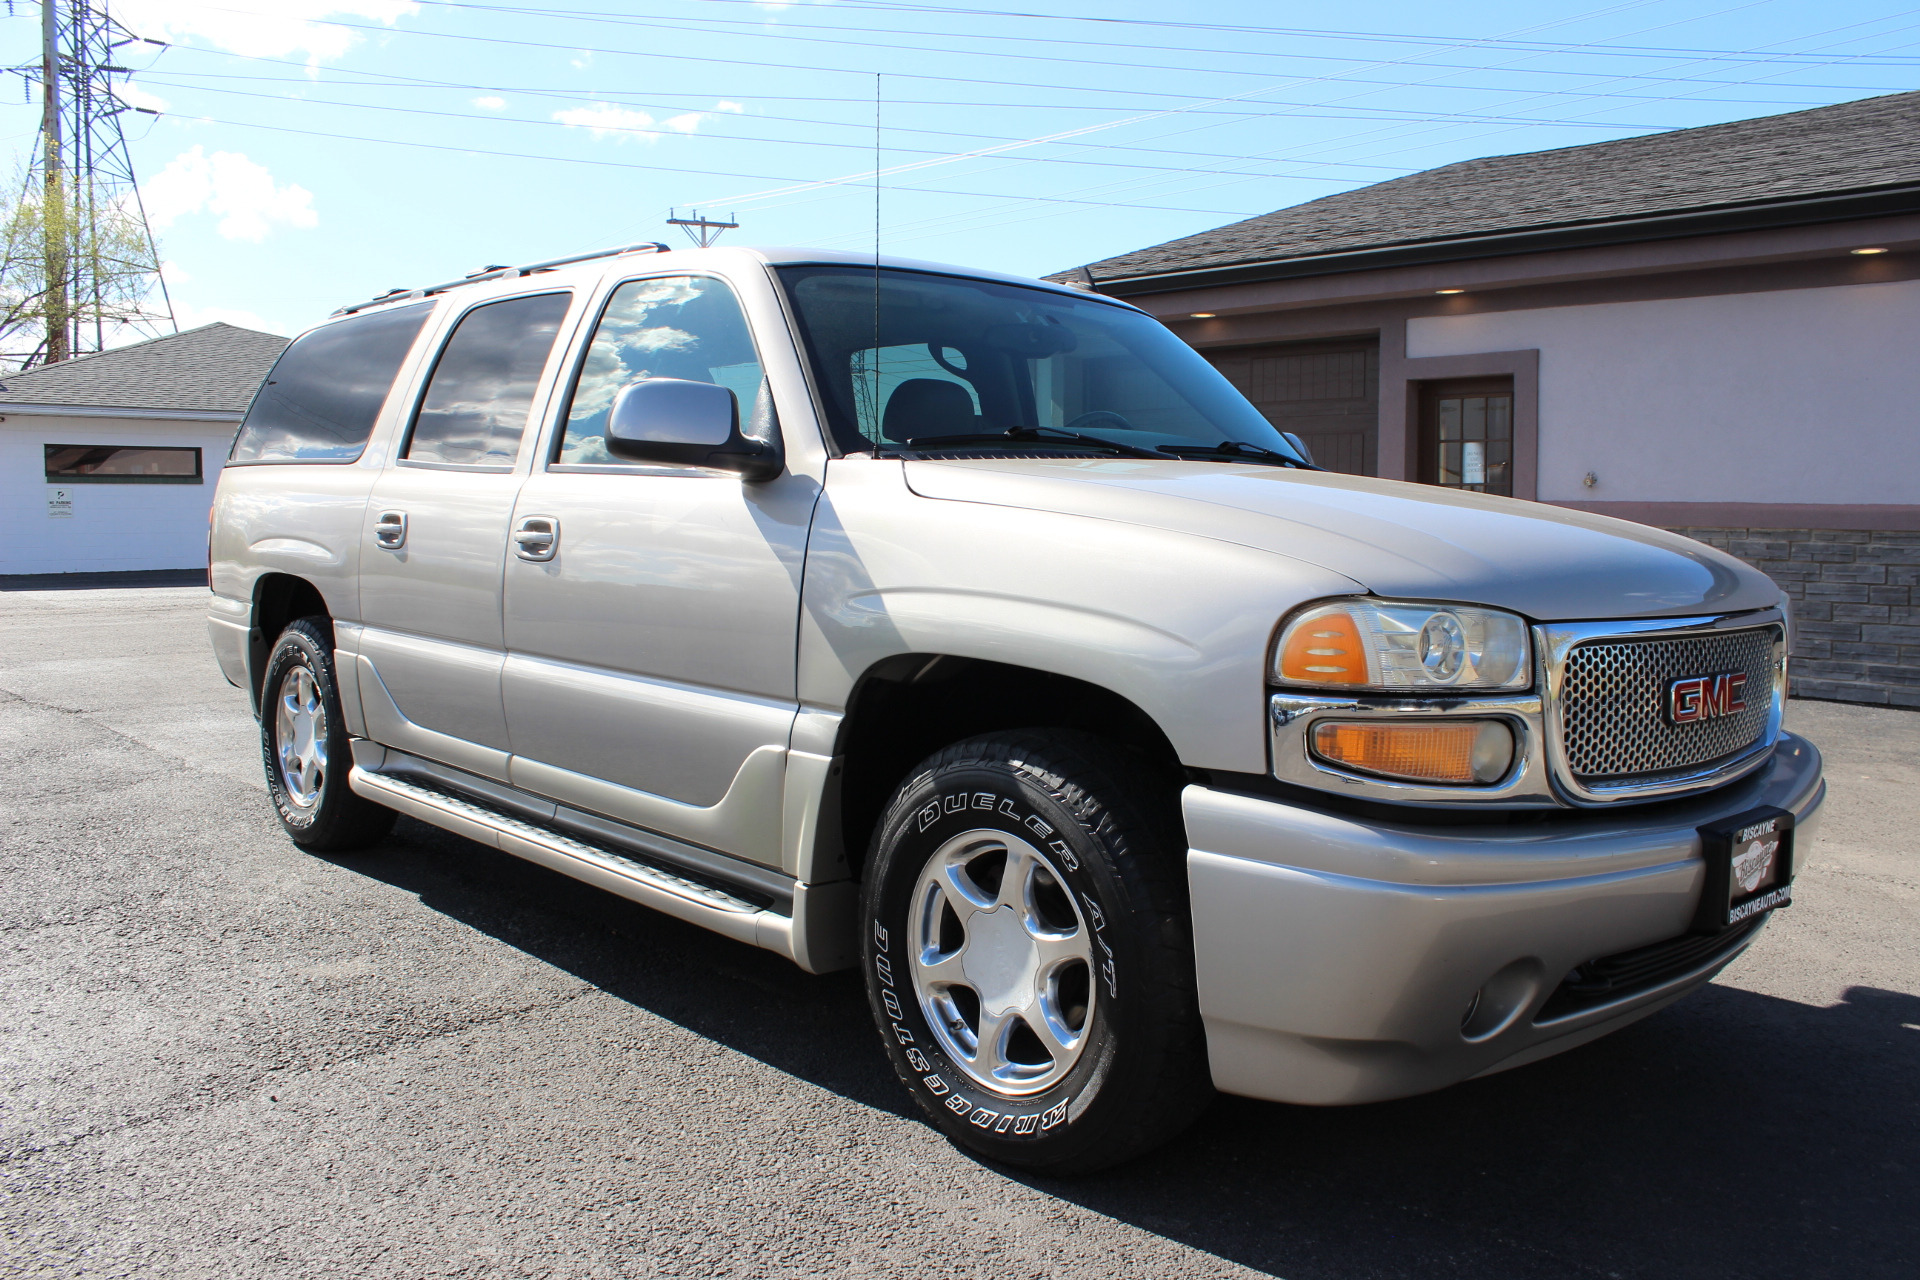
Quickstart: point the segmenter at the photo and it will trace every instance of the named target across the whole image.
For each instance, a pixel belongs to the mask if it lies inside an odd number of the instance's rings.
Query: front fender
[[[1050,672],[1094,684],[1129,700],[1152,718],[1189,767],[1261,773],[1266,767],[1264,666],[1271,635],[1280,618],[1304,600],[1362,591],[1351,579],[1277,555],[1204,537],[1055,512],[924,498],[907,489],[899,462],[871,459],[835,460],[810,533],[800,631],[799,696],[805,707],[842,712],[858,675],[888,657],[911,653],[947,654]]]

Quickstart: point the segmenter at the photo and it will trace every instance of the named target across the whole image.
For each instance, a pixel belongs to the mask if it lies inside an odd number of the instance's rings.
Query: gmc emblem
[[[1748,707],[1743,694],[1749,678],[1745,673],[1725,673],[1716,675],[1679,678],[1669,681],[1667,686],[1665,711],[1667,720],[1676,725],[1710,720],[1744,711]]]

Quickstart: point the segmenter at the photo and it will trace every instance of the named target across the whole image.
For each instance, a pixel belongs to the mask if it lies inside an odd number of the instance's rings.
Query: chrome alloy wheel
[[[309,668],[297,664],[283,673],[275,701],[276,730],[275,743],[280,780],[290,803],[300,810],[310,809],[318,803],[327,773],[327,723],[320,689]]]
[[[1054,1085],[1074,1066],[1086,1041],[1094,1000],[1091,933],[1059,870],[1035,847],[1003,830],[977,829],[950,838],[931,856],[915,887],[909,922],[911,970],[915,993],[936,1039],[955,1064],[978,1083],[1001,1094],[1030,1095]]]

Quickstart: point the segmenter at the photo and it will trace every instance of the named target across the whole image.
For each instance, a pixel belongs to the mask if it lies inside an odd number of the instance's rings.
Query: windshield
[[[1026,450],[1080,448],[1062,433],[1071,432],[1133,449],[1209,449],[1228,442],[1295,461],[1300,456],[1269,422],[1200,355],[1144,313],[1091,298],[971,278],[843,266],[804,266],[779,269],[794,306],[835,437],[845,451],[955,447],[982,448],[976,437],[1026,430],[1001,447]]]

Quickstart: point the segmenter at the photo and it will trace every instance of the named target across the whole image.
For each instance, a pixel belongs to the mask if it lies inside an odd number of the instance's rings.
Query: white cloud
[[[114,94],[129,107],[140,108],[163,113],[168,107],[167,101],[131,82],[123,80],[114,87]]]
[[[620,140],[635,139],[648,142],[656,142],[663,131],[682,134],[694,134],[711,112],[687,112],[658,121],[649,113],[608,103],[597,103],[590,107],[573,108],[552,113],[553,119],[567,125],[590,130],[596,139],[612,136]],[[743,108],[738,103],[722,102],[716,105],[715,111],[741,112]]]
[[[162,261],[160,269],[162,276],[169,288],[189,282],[193,277],[187,270],[174,261]]]
[[[553,119],[569,126],[589,129],[596,139],[612,136],[624,141],[632,137],[651,142],[659,137],[654,118],[648,113],[607,103],[597,103],[590,107],[573,108],[553,113]],[[691,131],[669,121],[668,125],[684,132]]]
[[[486,95],[472,99],[472,105],[485,110],[496,111],[504,110],[508,104],[504,98],[493,95]]]
[[[233,53],[254,57],[287,57],[302,54],[313,63],[339,58],[362,37],[351,28],[326,24],[326,19],[373,20],[388,26],[419,10],[414,0],[116,0],[113,13],[118,22],[139,34],[185,44],[198,40]]]
[[[308,229],[318,224],[310,192],[296,184],[277,185],[268,169],[240,153],[222,151],[207,155],[201,145],[179,155],[143,187],[143,198],[151,225],[161,230],[180,217],[205,211],[220,218],[217,229],[222,238],[260,242],[276,225]]]

